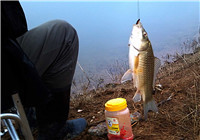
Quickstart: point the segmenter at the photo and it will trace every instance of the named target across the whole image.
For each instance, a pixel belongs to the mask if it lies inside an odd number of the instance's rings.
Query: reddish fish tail
[[[144,117],[146,121],[147,119],[148,111],[151,110],[157,113],[158,113],[158,109],[156,103],[154,99],[152,99],[152,100],[146,103],[144,103]]]

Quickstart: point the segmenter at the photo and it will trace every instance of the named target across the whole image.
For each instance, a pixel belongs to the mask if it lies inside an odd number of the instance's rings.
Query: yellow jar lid
[[[124,109],[128,106],[127,105],[126,99],[122,98],[114,98],[116,99],[112,99],[106,102],[105,105],[105,110],[110,111],[119,111]]]

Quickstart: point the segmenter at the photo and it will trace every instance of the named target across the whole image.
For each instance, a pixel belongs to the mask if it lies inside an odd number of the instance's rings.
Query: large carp
[[[146,32],[141,23],[139,19],[134,26],[133,24],[133,27],[131,35],[129,41],[129,68],[130,68],[123,76],[121,82],[124,82],[128,80],[133,79],[134,86],[138,89],[137,90],[133,98],[133,102],[137,102],[141,100],[141,95],[142,95],[144,111],[144,118],[147,119],[147,114],[149,110],[151,110],[155,112],[159,112],[155,101],[152,95],[155,85],[155,78],[161,63],[159,59],[154,57],[154,55],[151,43]]]

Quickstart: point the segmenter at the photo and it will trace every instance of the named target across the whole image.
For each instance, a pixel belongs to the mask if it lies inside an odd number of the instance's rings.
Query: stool
[[[18,94],[18,93],[14,94],[13,93],[12,97],[14,104],[14,105],[17,110],[17,114],[10,113],[6,113],[0,114],[0,117],[1,119],[5,124],[12,139],[13,140],[20,140],[19,137],[11,120],[13,120],[18,123],[20,127],[25,140],[34,140],[32,134],[28,121],[26,117],[26,115],[20,100],[20,98]]]

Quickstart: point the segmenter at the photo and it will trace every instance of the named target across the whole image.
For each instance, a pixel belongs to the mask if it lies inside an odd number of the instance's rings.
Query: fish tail
[[[141,94],[139,90],[137,90],[133,98],[133,100],[135,103],[141,101]]]
[[[147,119],[147,115],[149,110],[151,110],[157,113],[158,113],[158,109],[156,103],[154,99],[150,100],[149,102],[145,103],[144,104],[144,117],[146,121]]]

